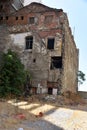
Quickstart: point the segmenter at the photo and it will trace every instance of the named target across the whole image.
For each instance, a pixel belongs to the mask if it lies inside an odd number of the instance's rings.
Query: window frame
[[[25,49],[28,50],[32,50],[33,46],[33,36],[27,36],[25,39]]]
[[[47,49],[50,50],[54,50],[55,44],[55,38],[53,37],[49,37],[47,40]],[[50,46],[50,44],[51,44],[51,45]]]
[[[35,17],[33,16],[31,17],[29,17],[29,24],[35,24]]]

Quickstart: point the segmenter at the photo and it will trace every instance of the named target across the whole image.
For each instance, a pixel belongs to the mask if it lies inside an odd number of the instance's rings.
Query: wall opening
[[[30,17],[29,20],[29,24],[34,24],[35,22],[35,17]]]
[[[51,57],[51,64],[50,69],[55,69],[62,68],[62,57],[60,56],[61,57],[56,56],[55,57]]]
[[[3,20],[3,16],[2,17],[1,15],[0,20]]]
[[[4,6],[2,5],[0,5],[0,9],[3,9]]]
[[[21,16],[21,20],[24,20],[24,16]]]
[[[53,93],[53,88],[50,88],[49,86],[48,90],[48,94],[52,95]]]
[[[49,50],[54,49],[54,45],[55,39],[53,38],[48,38],[47,47],[47,49],[51,49]]]
[[[37,88],[36,87],[32,87],[31,90],[32,95],[33,94],[37,94]]]
[[[26,47],[24,48],[28,49],[32,49],[33,43],[33,37],[31,36],[27,36],[26,39]]]
[[[16,20],[18,20],[18,17],[16,17]]]
[[[35,57],[33,60],[33,63],[37,62],[36,61]]]
[[[8,16],[6,16],[6,20],[8,20]]]

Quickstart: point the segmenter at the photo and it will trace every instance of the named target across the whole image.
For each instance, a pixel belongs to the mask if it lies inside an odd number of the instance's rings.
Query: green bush
[[[7,53],[3,53],[1,60],[0,69],[0,97],[4,97],[12,95],[18,96],[22,94],[23,90],[23,85],[25,81],[26,75],[25,68],[24,70],[24,65],[22,64],[20,59],[18,55],[14,52],[10,50],[9,49]]]

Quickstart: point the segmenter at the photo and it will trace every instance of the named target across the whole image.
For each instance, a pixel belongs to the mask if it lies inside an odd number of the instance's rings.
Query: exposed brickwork
[[[78,61],[78,50],[76,47],[68,21],[67,15],[64,13],[62,9],[56,9],[50,8],[41,4],[33,3],[31,3],[31,4],[11,14],[9,14],[9,16],[8,20],[4,19],[0,21],[1,28],[2,27],[5,25],[8,32],[6,36],[10,40],[6,42],[10,44],[4,47],[7,48],[11,48],[19,53],[21,59],[27,70],[28,68],[32,76],[32,86],[38,88],[39,86],[43,93],[48,91],[48,87],[54,89],[58,88],[58,93],[68,91],[76,92],[77,84]],[[31,49],[26,49],[26,37],[28,36],[32,36],[33,38],[32,45]],[[2,33],[6,30],[3,28]],[[6,39],[4,35],[2,39]],[[3,43],[0,38],[1,45]],[[0,35],[1,37],[1,32]]]

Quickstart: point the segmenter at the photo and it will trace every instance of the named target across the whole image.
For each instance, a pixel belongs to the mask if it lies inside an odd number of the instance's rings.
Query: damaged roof
[[[52,8],[47,6],[40,3],[34,2],[30,3],[29,5],[25,6],[17,11],[11,14],[11,15],[15,15],[18,14],[18,15],[22,14],[35,13],[36,12],[38,13],[41,12],[39,13],[44,12],[55,11],[59,12],[63,12],[63,10],[61,9]]]

